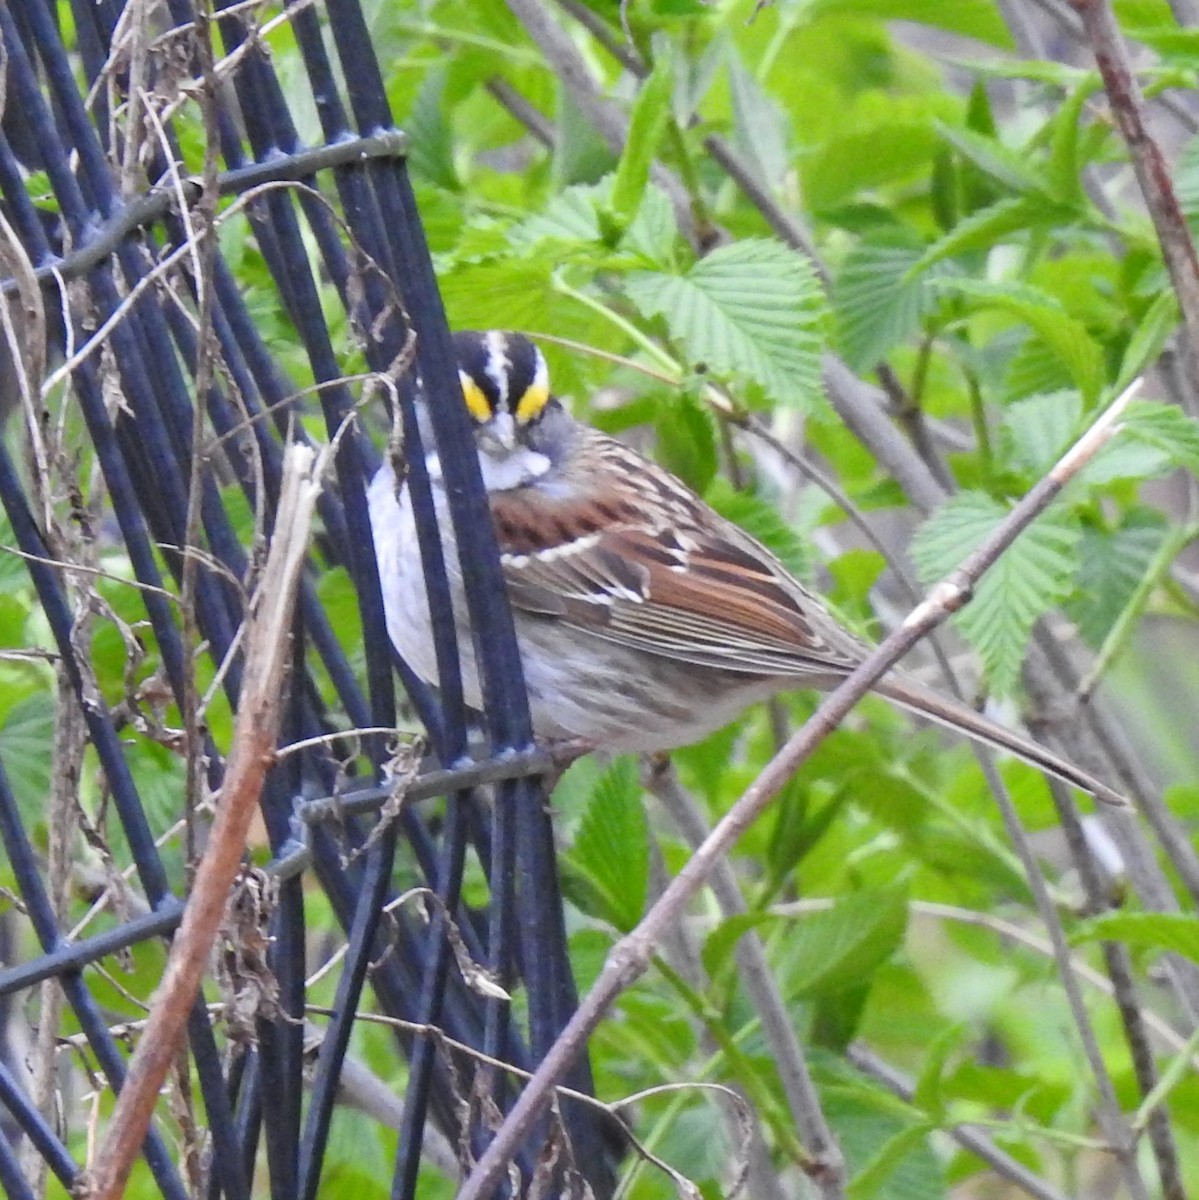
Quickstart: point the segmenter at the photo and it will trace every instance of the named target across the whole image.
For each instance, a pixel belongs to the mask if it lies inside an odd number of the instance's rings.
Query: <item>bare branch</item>
[[[1199,261],[1162,152],[1147,125],[1144,98],[1134,72],[1122,34],[1107,0],[1070,0],[1082,20],[1084,32],[1094,54],[1118,128],[1126,144],[1137,180],[1152,220],[1181,311],[1186,336],[1185,361],[1192,393],[1199,393]]]
[[[133,1056],[107,1134],[94,1159],[80,1194],[95,1200],[119,1200],[134,1159],[146,1135],[157,1096],[173,1060],[223,918],[230,889],[239,870],[247,834],[275,748],[283,705],[283,683],[289,660],[291,617],[324,464],[309,447],[292,445],[286,455],[275,531],[254,606],[247,620],[245,687],[239,707],[218,810],[145,1031]]]
[[[637,927],[613,948],[595,984],[548,1053],[459,1194],[459,1200],[481,1200],[496,1183],[519,1144],[551,1100],[552,1091],[584,1049],[587,1039],[618,995],[643,973],[664,930],[680,917],[686,905],[708,881],[716,865],[769,804],[785,783],[884,673],[933,628],[966,603],[977,580],[1117,430],[1119,415],[1130,396],[1126,392],[1011,512],[985,543],[964,563],[930,592],[929,597],[824,700],[815,713],[791,738],[723,818]]]

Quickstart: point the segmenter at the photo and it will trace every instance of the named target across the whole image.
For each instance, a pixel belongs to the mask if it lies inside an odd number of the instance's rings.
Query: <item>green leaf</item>
[[[1129,406],[1120,422],[1121,428],[1119,436],[1129,438],[1161,451],[1168,456],[1172,465],[1184,468],[1199,475],[1199,423],[1180,409],[1172,405],[1149,402],[1135,402]]]
[[[1006,49],[1013,49],[1011,35],[994,4],[989,0],[815,0],[808,8],[817,14],[845,13],[854,18],[875,17],[888,21],[911,21],[950,31]]]
[[[887,1194],[885,1188],[900,1167],[909,1157],[915,1148],[923,1146],[929,1133],[937,1127],[931,1121],[901,1129],[887,1140],[864,1168],[850,1182],[845,1194],[851,1200],[874,1200]]]
[[[16,539],[6,514],[0,510],[0,593],[10,595],[22,587],[33,588],[25,560],[16,551]]]
[[[1030,327],[1063,362],[1089,405],[1097,399],[1105,380],[1105,363],[1102,349],[1083,324],[1068,314],[1058,300],[1047,292],[1029,285],[956,277],[941,281],[938,288],[968,297],[977,310],[996,309],[1010,314]]]
[[[1199,137],[1192,137],[1186,144],[1178,155],[1172,175],[1177,200],[1187,221],[1194,225],[1199,219]]]
[[[1022,532],[977,584],[972,601],[954,618],[965,637],[981,656],[994,690],[1008,695],[1015,690],[1029,635],[1035,622],[1070,593],[1075,564],[1079,529],[1065,517],[1047,513]],[[982,492],[964,491],[954,496],[925,522],[913,540],[910,551],[924,585],[930,585],[952,571],[987,539],[1009,509]]]
[[[847,255],[837,277],[833,293],[833,306],[838,325],[840,347],[848,364],[856,371],[869,370],[899,345],[918,332],[925,318],[940,301],[929,281],[957,270],[946,266],[921,278],[916,271],[925,257],[919,244],[898,240],[892,231],[878,239],[864,238]]]
[[[947,1061],[963,1044],[969,1037],[969,1028],[961,1025],[953,1025],[943,1031],[932,1041],[912,1094],[912,1103],[941,1123],[945,1118],[944,1079]]]
[[[463,329],[507,329],[566,334],[587,342],[597,322],[595,314],[558,290],[554,283],[555,260],[547,253],[528,258],[519,258],[463,266],[440,276],[440,289],[452,327]]]
[[[1121,526],[1115,529],[1085,528],[1082,535],[1079,548],[1080,560],[1074,593],[1065,605],[1066,613],[1076,624],[1083,639],[1097,650],[1136,590],[1166,535],[1165,518],[1155,510],[1139,508],[1125,514]]]
[[[840,788],[818,808],[814,809],[812,791],[794,776],[784,787],[774,805],[777,814],[771,835],[767,842],[766,857],[772,884],[780,883],[792,872],[827,831],[852,794],[850,788]]]
[[[1098,73],[1091,73],[1085,82],[1074,88],[1054,115],[1052,122],[1051,149],[1048,167],[1050,190],[1063,202],[1080,209],[1087,202],[1081,180],[1086,164],[1080,151],[1080,118],[1086,104],[1102,85]]]
[[[1108,912],[1090,919],[1073,933],[1070,940],[1075,944],[1104,940],[1120,941],[1137,948],[1175,953],[1199,963],[1199,916],[1165,913]]]
[[[54,698],[49,692],[38,692],[20,700],[12,706],[0,731],[0,757],[17,801],[26,814],[40,813],[44,820],[50,783],[54,737]]]
[[[873,190],[901,181],[923,180],[941,145],[928,118],[913,119],[902,112],[894,119],[878,118],[867,127],[840,134],[821,147],[810,151],[799,159],[803,190],[811,210],[819,214],[848,203]]]
[[[1039,395],[1075,390],[1073,377],[1058,355],[1039,338],[1031,334],[1020,337],[1019,348],[1006,364],[1006,370],[999,385],[1005,401],[1010,402]],[[1011,330],[1013,334],[1022,335],[1022,330]]]
[[[668,43],[663,41],[649,78],[642,84],[633,107],[627,139],[616,173],[609,202],[612,215],[622,230],[628,226],[639,210],[649,180],[650,170],[670,114],[670,104],[674,86],[674,75]]]
[[[863,1087],[850,1091],[843,1086],[824,1089],[822,1096],[824,1109],[844,1154],[853,1179],[870,1169],[890,1140],[913,1126],[910,1109],[888,1093]],[[878,1189],[870,1193],[876,1200],[941,1200],[946,1194],[943,1170],[925,1137],[910,1146],[885,1178],[878,1179]]]
[[[430,71],[423,82],[405,127],[410,137],[409,163],[414,173],[449,191],[456,191],[462,186],[454,167],[452,137],[444,117],[443,104],[446,81],[446,71],[438,68]]]
[[[1199,29],[1181,29],[1174,26],[1124,28],[1127,36],[1141,42],[1155,51],[1164,61],[1193,70],[1199,66]]]
[[[634,252],[650,263],[668,268],[671,263],[678,232],[677,221],[673,207],[667,195],[652,182],[646,189],[636,216],[629,227],[621,244],[621,249]]]
[[[728,71],[734,126],[734,144],[756,177],[769,188],[778,187],[791,167],[787,121],[778,104],[765,93],[755,78],[745,67],[736,49],[730,47]]]
[[[559,90],[558,118],[554,143],[553,176],[556,184],[561,187],[579,184],[593,184],[616,168],[618,159],[589,118],[581,112],[569,88],[562,86]]]
[[[1008,147],[995,138],[986,137],[970,130],[953,126],[938,120],[935,125],[938,132],[955,150],[987,177],[1020,195],[1047,195],[1046,181],[1031,168],[1027,156]]]
[[[683,275],[635,270],[625,280],[629,295],[645,316],[663,316],[672,336],[682,344],[691,365],[702,364],[719,375],[757,382],[774,401],[792,407],[811,407],[819,394],[821,342],[819,327],[824,317],[824,302],[816,275],[807,261],[778,242],[750,239],[715,249]]]
[[[567,188],[553,198],[540,213],[536,213],[509,230],[509,241],[514,248],[530,251],[538,248],[545,242],[576,243],[590,245],[600,242],[600,226],[597,214],[597,205],[604,203],[606,198],[606,185],[580,184]]]
[[[1001,433],[1011,464],[1020,468],[1035,480],[1051,468],[1077,435],[1082,416],[1081,398],[1075,391],[1060,391],[1015,402],[1005,410]]]
[[[812,570],[810,556],[803,541],[783,519],[774,506],[764,499],[749,491],[735,489],[722,477],[713,478],[703,497],[721,516],[737,525],[761,543],[777,557],[792,574],[801,579],[807,578]]]
[[[707,409],[688,392],[677,392],[659,403],[656,416],[657,452],[660,463],[677,475],[692,489],[702,494],[716,475],[717,467],[716,439],[712,419]]]
[[[1013,233],[1055,227],[1062,221],[1063,210],[1045,199],[1024,197],[1005,197],[972,213],[929,247],[911,266],[909,274],[914,284],[917,277],[932,266],[949,258],[992,248]]]
[[[1129,341],[1124,354],[1113,390],[1118,393],[1128,386],[1145,370],[1155,362],[1167,341],[1179,324],[1179,311],[1176,296],[1172,289],[1167,289],[1160,294],[1145,313]]]
[[[724,920],[709,936],[702,951],[705,968],[714,976],[729,959],[738,940],[749,929],[786,923],[786,940],[780,944],[776,969],[782,994],[788,999],[835,993],[862,985],[901,946],[907,922],[907,894],[904,888],[862,890],[837,899],[832,908],[791,918],[769,913],[744,914]]]
[[[636,926],[644,910],[649,882],[649,834],[642,801],[636,760],[625,756],[617,760],[605,772],[596,786],[567,858],[570,867],[584,879],[601,907],[602,915],[624,933]]]

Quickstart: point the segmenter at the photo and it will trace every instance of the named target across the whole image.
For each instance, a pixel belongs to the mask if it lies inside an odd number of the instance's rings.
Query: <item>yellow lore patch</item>
[[[494,415],[490,404],[481,388],[469,375],[460,371],[459,375],[465,402],[470,413],[476,422],[483,424],[489,421]]]
[[[524,393],[519,400],[514,414],[518,425],[527,424],[536,419],[546,405],[549,399],[549,389],[543,385],[534,382]]]

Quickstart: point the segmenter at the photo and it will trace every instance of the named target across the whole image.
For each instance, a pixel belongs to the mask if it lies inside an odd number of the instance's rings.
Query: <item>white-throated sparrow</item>
[[[455,335],[464,400],[476,424],[477,448],[511,602],[536,735],[541,738],[570,739],[609,752],[654,752],[690,744],[728,723],[752,703],[795,688],[831,689],[861,660],[869,647],[842,627],[763,545],[716,513],[674,476],[621,443],[573,419],[551,394],[546,363],[533,342],[517,334],[468,332]],[[401,654],[424,680],[437,683],[432,633],[412,510],[407,490],[387,463],[371,482],[369,502],[390,636]],[[1110,800],[1111,790],[1038,744],[894,672],[873,689],[906,708],[995,748],[1002,749],[1075,786]],[[428,451],[428,465],[444,533],[467,701],[477,707],[481,698],[461,581],[436,451]]]

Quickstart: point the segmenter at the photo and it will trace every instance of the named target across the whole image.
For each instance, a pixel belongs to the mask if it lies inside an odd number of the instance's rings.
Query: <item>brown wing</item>
[[[610,490],[581,496],[569,490],[533,488],[493,494],[492,511],[513,606],[530,613],[556,618],[578,629],[647,653],[754,675],[839,676],[859,661],[864,648],[835,624],[822,607],[763,546],[727,522],[658,469],[640,459],[647,473],[640,482],[656,489],[641,505]],[[662,515],[656,527],[647,518],[648,512]]]

